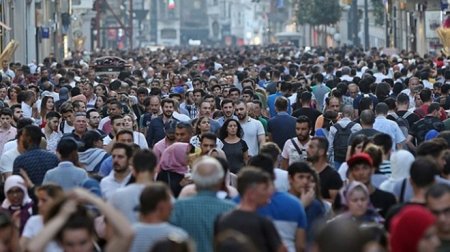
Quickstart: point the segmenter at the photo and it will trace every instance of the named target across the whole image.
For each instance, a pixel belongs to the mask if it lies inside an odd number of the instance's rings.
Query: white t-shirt
[[[306,160],[307,156],[306,150],[310,142],[309,140],[305,145],[304,145],[300,143],[297,137],[293,137],[295,138],[292,138],[297,145],[301,151],[301,156],[299,153],[292,142],[290,138],[285,142],[281,155],[284,159],[288,159],[289,161],[289,165],[295,162],[304,161]]]
[[[2,155],[6,153],[8,151],[13,149],[17,149],[18,143],[17,144],[17,139],[10,141],[5,144],[3,148]]]
[[[263,126],[261,122],[252,118],[248,117],[247,121],[244,123],[240,121],[241,127],[243,128],[244,136],[243,134],[243,139],[247,144],[249,148],[248,153],[249,156],[254,156],[258,154],[259,152],[259,145],[258,136],[265,135],[264,127]]]
[[[8,172],[12,173],[13,171],[13,167],[14,161],[20,154],[16,147],[8,151],[1,155],[0,160],[0,174],[3,174]]]
[[[26,223],[23,231],[22,236],[28,238],[28,239],[32,239],[36,236],[37,236],[39,232],[43,229],[44,225],[43,223],[43,219],[41,215],[34,215],[29,218]],[[51,241],[47,246],[44,251],[49,252],[62,252],[63,250],[59,247],[57,243],[53,241]]]

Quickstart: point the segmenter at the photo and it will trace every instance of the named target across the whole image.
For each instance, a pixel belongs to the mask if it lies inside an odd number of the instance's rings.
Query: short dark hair
[[[166,98],[161,101],[161,106],[162,108],[165,104],[166,103],[171,103],[175,108],[175,101],[173,99],[169,98]]]
[[[117,132],[115,137],[117,138],[115,139],[119,138],[119,136],[127,134],[132,136],[133,140],[134,138],[134,136],[133,131],[132,131],[128,129],[122,129],[118,132]]]
[[[275,179],[274,166],[272,158],[268,155],[264,154],[259,154],[250,158],[249,162],[248,160],[248,165],[258,168],[265,172],[269,174],[273,181]]]
[[[200,142],[203,142],[204,139],[207,139],[212,140],[216,142],[217,141],[217,137],[214,133],[206,132],[208,133],[201,134],[200,138]]]
[[[404,93],[400,93],[397,97],[396,102],[399,104],[409,104],[409,99],[410,99],[408,95]]]
[[[427,187],[431,185],[435,180],[435,176],[438,174],[438,170],[437,165],[432,159],[428,158],[422,158],[418,157],[412,164],[410,170],[410,177],[413,183],[417,186],[421,188]]]
[[[427,111],[428,114],[433,113],[435,111],[439,111],[440,109],[440,105],[441,104],[434,102],[430,104]]]
[[[229,91],[229,94],[231,94],[231,92],[238,92],[238,94],[241,94],[240,90],[236,87],[231,87]]]
[[[446,194],[450,194],[450,185],[442,183],[436,183],[430,187],[426,193],[426,200],[428,201],[429,198],[433,198],[435,199],[440,198]]]
[[[258,153],[271,157],[273,162],[276,162],[281,152],[281,151],[277,144],[273,142],[266,142],[260,146],[260,152]]]
[[[314,171],[315,172],[308,163],[302,161],[300,162],[295,162],[288,166],[288,175],[291,177],[298,173],[308,173],[313,175]]]
[[[116,149],[124,149],[127,157],[129,160],[133,155],[133,148],[130,146],[126,144],[118,142],[117,142],[112,146],[111,153]]]
[[[252,167],[245,167],[238,173],[237,178],[237,189],[242,198],[249,188],[256,184],[266,184],[271,182],[271,178],[268,173],[256,168]]]
[[[55,118],[60,119],[61,117],[61,115],[57,112],[53,111],[49,111],[46,115],[46,119],[49,120],[52,118]]]
[[[78,146],[74,139],[66,137],[64,138],[62,138],[59,142],[56,149],[57,151],[63,159],[69,158],[72,153],[77,152],[78,148]]]
[[[41,130],[38,126],[32,125],[28,125],[23,128],[23,134],[25,133],[29,138],[31,142],[31,144],[35,146],[39,146],[40,145],[43,134]]]
[[[11,109],[9,108],[3,108],[2,110],[1,108],[0,115],[3,115],[13,117],[13,113]]]
[[[308,128],[310,128],[311,130],[312,124],[312,123],[310,119],[306,116],[305,115],[301,115],[297,118],[296,123],[306,123],[308,124]]]
[[[313,137],[312,136],[311,141],[315,140],[318,141],[318,148],[324,150],[325,150],[325,154],[328,150],[329,146],[328,140],[324,137],[316,136],[317,137]]]
[[[165,201],[170,200],[170,195],[168,186],[162,182],[154,182],[144,188],[140,196],[139,201],[140,203],[139,208],[139,212],[144,215],[152,212],[156,210],[156,208],[161,201]]]
[[[86,118],[89,119],[90,119],[90,114],[93,112],[97,112],[97,113],[99,112],[95,109],[91,109],[87,110],[86,114]]]
[[[143,172],[154,172],[155,168],[157,164],[157,158],[153,151],[146,149],[142,149],[144,150],[139,150],[134,154],[133,159],[133,166],[134,170],[138,173]]]
[[[115,120],[122,119],[125,117],[122,115],[115,115],[110,118],[111,125],[113,125]]]
[[[230,104],[234,105],[232,100],[227,98],[226,98],[222,100],[220,104],[221,108],[223,108],[225,104],[232,103]]]
[[[288,109],[288,99],[282,96],[280,96],[276,98],[275,102],[275,106],[278,111],[287,111]]]
[[[393,142],[392,138],[389,134],[383,133],[379,133],[374,136],[372,140],[375,145],[382,147],[384,154],[387,154],[392,148]]]
[[[380,114],[387,115],[387,114],[389,110],[389,109],[386,103],[382,102],[381,102],[377,104],[375,108],[376,114],[378,115]]]
[[[448,147],[447,141],[441,138],[434,138],[433,140],[427,141],[424,142],[419,145],[416,152],[417,156],[427,156],[429,155],[435,158],[439,156],[441,152],[447,149]]]

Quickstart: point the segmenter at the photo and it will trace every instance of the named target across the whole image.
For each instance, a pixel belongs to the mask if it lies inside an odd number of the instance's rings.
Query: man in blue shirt
[[[274,117],[277,113],[277,112],[275,108],[275,102],[278,97],[283,96],[285,97],[288,96],[291,87],[290,83],[284,82],[285,81],[277,83],[277,87],[278,91],[276,93],[269,96],[267,101],[269,109],[270,117]],[[290,114],[292,113],[291,109],[291,105],[289,101],[288,103],[288,106],[287,113]]]
[[[269,139],[277,144],[280,149],[283,149],[284,145],[287,140],[296,136],[295,127],[296,129],[296,118],[290,116],[287,112],[289,102],[288,99],[282,96],[278,96],[275,102],[275,108],[278,113],[277,115],[273,117],[268,121],[268,125]]]

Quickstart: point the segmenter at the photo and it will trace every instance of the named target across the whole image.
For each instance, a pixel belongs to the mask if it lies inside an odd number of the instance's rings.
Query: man
[[[121,115],[116,115],[112,117],[111,118],[112,131],[103,139],[103,144],[106,145],[110,145],[112,141],[116,138],[117,133],[123,129],[124,129],[124,117]]]
[[[211,133],[205,133],[201,135],[200,140],[200,151],[201,149],[200,155],[206,155],[208,154],[210,150],[217,147],[217,137],[215,134]]]
[[[196,187],[197,194],[192,197],[180,199],[175,202],[170,221],[173,224],[187,231],[189,235],[196,243],[198,251],[211,252],[215,250],[213,248],[214,234],[213,230],[214,226],[214,222],[219,215],[225,212],[232,210],[235,206],[232,202],[220,199],[216,197],[216,193],[221,189],[224,172],[221,165],[216,159],[206,156],[201,158],[194,163],[192,171],[192,179]]]
[[[234,108],[233,101],[230,99],[223,99],[221,103],[221,110],[223,114],[223,116],[217,119],[217,121],[221,127],[228,119],[237,119],[237,118],[234,114]]]
[[[426,205],[429,210],[436,216],[436,225],[441,244],[437,251],[438,252],[450,251],[450,186],[445,184],[436,184],[429,189],[426,194]]]
[[[240,98],[241,93],[239,89],[240,88],[235,87],[231,87],[233,88],[230,88],[228,98],[232,100],[235,104]]]
[[[292,115],[293,117],[297,118],[302,115],[307,116],[311,122],[316,122],[317,118],[323,113],[319,112],[317,109],[311,107],[312,94],[307,91],[305,91],[301,93],[300,97],[301,103],[301,107],[293,112]],[[311,132],[315,132],[314,124]]]
[[[112,149],[111,154],[113,165],[113,172],[112,172],[101,180],[100,185],[101,190],[103,197],[107,200],[120,188],[124,187],[129,181],[131,177],[131,172],[129,168],[129,161],[132,157],[132,153],[133,151],[131,146],[123,143],[118,142],[113,145]]]
[[[158,159],[152,151],[148,150],[139,150],[133,157],[131,170],[134,178],[135,178],[135,182],[124,187],[119,189],[111,195],[109,202],[114,208],[118,210],[128,219],[130,223],[136,223],[139,219],[137,214],[135,208],[139,203],[139,197],[146,186],[151,185],[153,182],[154,174]]]
[[[17,128],[17,123],[21,117],[22,119],[23,117],[23,111],[20,105],[18,104],[14,104],[16,105],[13,105],[9,108],[12,110],[13,114],[13,120],[11,121],[11,125],[16,128]]]
[[[325,85],[324,80],[324,76],[320,73],[315,73],[313,77],[313,83],[315,83],[316,84],[312,86],[312,92],[316,98],[318,107],[317,109],[320,111],[323,111],[323,106],[325,99],[325,94],[330,92],[330,88]]]
[[[295,131],[296,133],[296,137],[290,139],[285,142],[281,155],[282,159],[281,164],[281,168],[286,170],[291,163],[302,161],[306,161],[307,154],[306,149],[310,142],[311,122],[309,118],[305,116],[299,116],[296,121]]]
[[[115,136],[114,141],[111,141],[111,144],[114,145],[114,143],[122,143],[126,144],[130,146],[133,146],[134,142],[134,136],[132,131],[125,129],[121,129]],[[109,156],[109,157],[102,161],[100,168],[99,175],[103,177],[109,175],[113,168],[113,161],[112,156]]]
[[[322,137],[313,137],[310,142],[306,149],[307,153],[307,161],[309,161],[314,169],[319,175],[321,192],[324,199],[333,202],[335,198],[343,184],[341,179],[339,175],[328,163],[327,153],[328,149],[328,142],[326,138]]]
[[[426,89],[421,90],[420,94],[419,95],[420,98],[423,103],[419,108],[414,111],[414,113],[420,116],[420,118],[422,118],[427,114],[428,108],[433,101],[433,94],[431,90],[426,88]],[[445,111],[441,106],[439,112],[439,117],[440,121],[444,121],[447,119],[447,115]]]
[[[156,182],[153,184],[149,185],[143,189],[142,194],[138,194],[139,202],[139,207],[140,221],[132,226],[136,234],[135,235],[130,251],[134,252],[147,251],[152,251],[152,247],[160,240],[169,238],[175,236],[177,237],[178,241],[187,240],[189,235],[182,229],[168,223],[168,220],[172,211],[172,200],[170,190],[164,183]]]
[[[140,119],[141,117],[146,111],[145,101],[149,94],[149,90],[145,87],[139,87],[137,90],[137,97],[138,103],[132,105],[132,109],[137,118]]]
[[[192,119],[193,119],[197,116],[198,110],[197,106],[194,102],[194,98],[193,93],[192,91],[187,91],[185,95],[185,101],[180,104],[180,110],[186,112],[184,113]]]
[[[83,135],[88,131],[87,127],[87,123],[86,114],[82,112],[77,112],[75,115],[74,126],[74,130],[69,134],[65,134],[64,137],[71,137],[77,141],[81,143]]]
[[[306,230],[307,238],[308,242],[312,241],[314,229],[318,221],[325,216],[326,212],[325,207],[325,203],[320,200],[317,196],[317,192],[315,190],[314,182],[317,175],[315,171],[305,162],[296,162],[289,165],[288,170],[288,175],[290,190],[289,188],[289,193],[300,200],[305,209],[305,213],[307,218],[307,226]]]
[[[144,100],[145,112],[140,118],[139,122],[139,126],[141,131],[145,136],[147,132],[147,129],[152,119],[156,118],[160,115],[161,111],[161,98],[158,96],[155,95],[148,97]]]
[[[431,103],[428,109],[428,114],[423,118],[416,122],[412,127],[411,132],[411,136],[408,137],[408,141],[413,141],[414,137],[416,140],[418,145],[425,141],[425,135],[431,130],[435,130],[439,132],[445,129],[444,123],[439,120],[440,114],[440,105],[437,103]]]
[[[409,97],[406,93],[401,93],[397,96],[396,101],[396,111],[393,113],[388,114],[386,118],[394,121],[398,124],[406,138],[411,134],[411,131],[412,127],[420,118],[418,115],[412,112],[408,111],[409,103]],[[402,121],[405,120],[407,121]]]
[[[274,117],[277,113],[275,106],[275,102],[277,98],[281,96],[288,97],[291,88],[291,84],[287,82],[281,81],[283,82],[278,82],[277,87],[277,93],[270,95],[269,96],[267,100],[268,105],[269,109],[270,117]],[[290,115],[292,112],[291,105],[288,99],[287,113]]]
[[[254,119],[259,120],[263,125],[264,129],[267,135],[268,129],[268,122],[269,118],[265,117],[263,113],[263,105],[261,101],[259,100],[253,100],[252,102],[253,104],[252,109],[253,107],[253,111]],[[267,112],[267,110],[264,111]]]
[[[14,160],[13,169],[13,174],[17,175],[20,174],[20,170],[23,169],[28,175],[33,184],[37,185],[41,185],[44,178],[46,172],[54,167],[58,166],[59,161],[56,155],[52,153],[46,151],[39,148],[42,138],[42,133],[40,128],[36,126],[32,125],[28,125],[23,128],[18,143],[19,150],[24,150],[24,153],[19,156]]]
[[[54,111],[51,111],[47,113],[46,118],[46,124],[44,128],[42,131],[44,134],[47,141],[47,150],[53,153],[55,153],[57,148],[58,143],[60,140],[62,136],[61,132],[59,131],[58,130],[59,123],[61,118],[60,114]]]
[[[104,132],[99,130],[98,128],[101,118],[99,113],[94,109],[91,109],[86,112],[87,124],[87,129],[90,130],[96,130],[103,134],[104,134]]]
[[[211,103],[205,100],[202,100],[200,103],[199,111],[198,116],[191,121],[191,125],[195,125],[197,121],[201,116],[205,116],[209,118],[210,130],[210,131],[214,133],[218,132],[221,126],[218,122],[212,119],[211,118],[212,114],[211,113],[213,106],[212,108]]]
[[[86,105],[87,109],[91,109],[95,107],[96,100],[97,98],[95,93],[94,92],[94,86],[92,82],[88,82],[86,83],[85,83],[82,89],[82,93],[86,98]]]
[[[348,146],[348,140],[351,134],[361,130],[361,125],[358,123],[352,122],[352,118],[354,113],[353,107],[350,105],[345,105],[342,109],[342,116],[340,120],[336,123],[330,127],[328,138],[329,146],[328,152],[330,159],[334,161],[334,168],[337,170],[346,159],[346,155]]]
[[[173,120],[165,124],[165,138],[162,139],[154,145],[153,150],[158,160],[160,160],[162,153],[165,149],[176,141],[176,132],[175,134],[177,122]]]
[[[75,166],[74,163],[78,163],[78,146],[74,139],[68,138],[64,138],[57,144],[57,151],[60,161],[57,167],[49,170],[45,173],[44,179],[42,184],[54,183],[62,187],[65,191],[69,191],[74,188],[80,186],[83,181],[88,178],[86,171],[83,169]]]
[[[306,216],[302,204],[294,197],[286,192],[275,191],[267,205],[259,207],[257,211],[259,215],[266,217],[272,220],[283,242],[287,247],[289,251],[303,251],[305,248],[305,242]],[[269,174],[273,182],[275,179],[274,166],[272,161],[268,156],[258,155],[251,158],[248,163],[249,166],[256,167]]]
[[[385,217],[388,211],[392,206],[396,204],[396,200],[394,195],[390,193],[380,190],[373,186],[371,182],[371,178],[374,172],[373,162],[371,157],[366,153],[360,153],[352,156],[347,162],[349,166],[348,173],[350,177],[356,181],[364,184],[368,188],[370,195],[370,201],[374,207],[378,210],[381,216]],[[341,208],[341,200],[340,195],[337,195],[333,205],[333,209],[340,210]]]
[[[274,183],[274,184],[276,191],[282,192],[286,192],[289,190],[288,175],[287,171],[284,169],[277,167],[279,164],[279,157],[281,153],[280,149],[275,143],[271,142],[267,142],[262,145],[261,144],[260,153],[258,154],[264,155],[271,158],[274,169],[275,178]]]
[[[362,111],[359,118],[360,120],[361,130],[355,132],[351,134],[350,135],[348,139],[348,144],[347,155],[351,154],[350,153],[351,145],[355,137],[359,135],[364,135],[370,138],[376,135],[381,133],[380,131],[373,129],[373,125],[375,121],[375,115],[373,111],[369,109]],[[349,158],[348,155],[347,158]]]
[[[244,132],[243,140],[246,142],[249,148],[248,155],[251,156],[257,155],[259,151],[259,146],[265,143],[265,134],[263,126],[260,122],[254,119],[249,117],[248,114],[247,106],[245,102],[240,100],[235,103],[235,108],[238,119]]]
[[[60,108],[60,111],[63,119],[60,124],[59,128],[62,134],[71,133],[74,129],[73,125],[75,120],[74,112],[72,104],[69,100],[68,102],[63,103]]]
[[[2,68],[0,70],[0,74],[2,78],[9,79],[11,82],[16,76],[13,70],[10,69],[7,61],[5,60],[3,60],[2,63]]]
[[[373,126],[374,129],[387,134],[391,136],[393,143],[392,150],[401,149],[403,144],[406,140],[406,139],[402,132],[397,123],[387,119],[387,115],[389,109],[386,103],[380,102],[375,106],[376,117]]]
[[[420,82],[419,78],[415,77],[411,77],[409,80],[408,84],[408,88],[401,91],[401,93],[408,95],[409,99],[409,105],[408,109],[415,109],[416,105],[415,101],[415,97],[419,92],[422,87],[420,83]]]
[[[178,122],[176,126],[175,133],[175,138],[176,142],[180,142],[189,143],[193,135],[193,128],[191,124],[186,122]]]
[[[159,141],[164,138],[165,135],[164,130],[164,125],[170,121],[168,120],[177,120],[173,118],[173,114],[174,108],[175,105],[173,100],[169,98],[166,99],[164,99],[161,103],[163,114],[151,120],[150,123],[147,128],[147,134],[146,136],[147,142],[150,148],[151,148]]]
[[[281,149],[285,145],[286,141],[296,135],[296,118],[290,116],[287,112],[289,102],[288,99],[280,95],[275,101],[275,109],[277,114],[269,120],[268,124],[269,140],[275,142]]]
[[[8,108],[2,108],[0,112],[0,121],[1,125],[0,126],[0,153],[4,152],[3,151],[3,148],[6,143],[7,142],[14,139],[16,137],[17,133],[17,129],[13,127],[12,126],[11,124],[13,116],[13,112]]]
[[[23,111],[23,116],[29,118],[37,118],[40,116],[39,115],[36,103],[36,97],[34,92],[30,90],[24,90],[26,91],[21,91],[21,95],[23,96],[21,104],[21,107]]]
[[[118,100],[111,98],[110,98],[107,103],[108,111],[108,116],[102,119],[101,120],[99,124],[98,129],[102,130],[105,134],[108,134],[112,132],[112,129],[111,118],[115,116],[122,115],[122,105]]]
[[[257,251],[286,251],[283,245],[279,235],[273,223],[268,219],[259,215],[256,212],[259,207],[266,205],[269,201],[273,193],[273,186],[271,178],[268,173],[255,168],[246,167],[241,170],[238,175],[238,190],[241,198],[238,208],[219,217],[216,222],[215,227],[216,234],[226,230],[234,230],[239,232],[248,238],[257,249]]]

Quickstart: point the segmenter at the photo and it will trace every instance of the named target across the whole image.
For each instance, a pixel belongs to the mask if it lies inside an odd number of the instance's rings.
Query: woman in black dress
[[[230,166],[230,171],[235,174],[247,163],[248,159],[248,147],[246,142],[242,138],[243,134],[243,130],[239,122],[235,119],[228,119],[223,125],[220,130],[220,138],[223,143],[222,149],[225,153]]]

